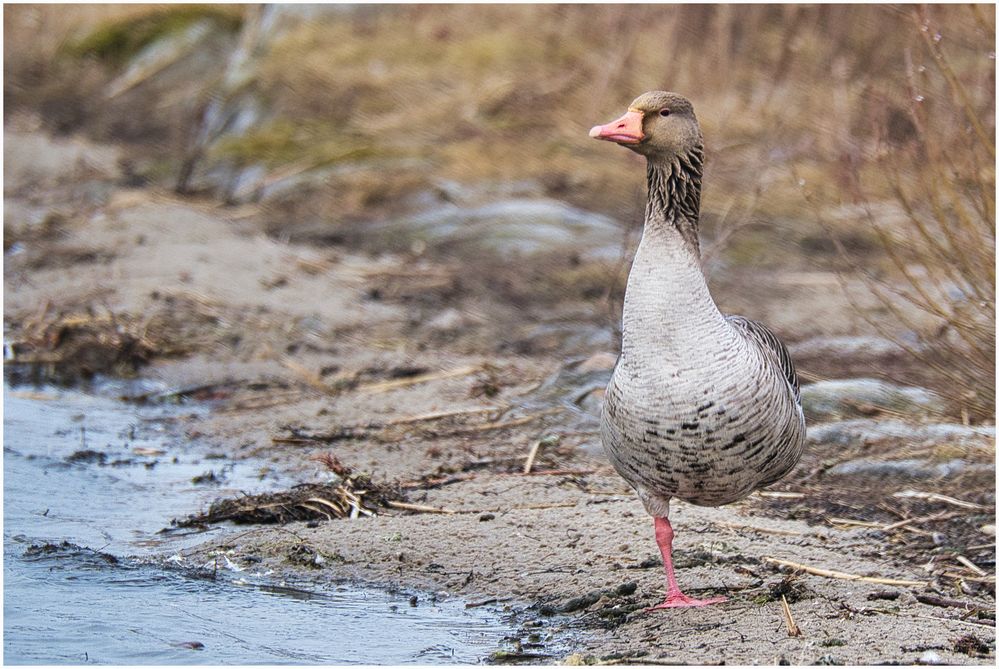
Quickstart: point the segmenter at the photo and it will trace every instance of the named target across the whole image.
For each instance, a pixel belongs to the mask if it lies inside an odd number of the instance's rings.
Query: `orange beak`
[[[611,141],[621,144],[636,144],[642,141],[645,137],[642,127],[643,113],[630,110],[620,118],[604,125],[595,126],[589,131],[589,136],[596,139]]]

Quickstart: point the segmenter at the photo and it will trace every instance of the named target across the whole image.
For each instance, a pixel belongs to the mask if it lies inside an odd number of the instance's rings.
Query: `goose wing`
[[[738,315],[728,315],[725,319],[751,341],[757,344],[770,355],[772,360],[780,369],[792,390],[796,401],[800,404],[800,392],[798,379],[791,359],[788,350],[772,331],[760,323]]]

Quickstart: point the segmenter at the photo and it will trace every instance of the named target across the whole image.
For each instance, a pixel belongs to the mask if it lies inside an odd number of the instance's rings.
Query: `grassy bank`
[[[261,165],[273,175],[338,166],[316,186],[292,190],[263,209],[270,228],[306,219],[349,228],[402,212],[412,196],[446,179],[468,184],[536,181],[542,193],[635,225],[641,218],[643,175],[638,157],[589,140],[588,127],[616,116],[639,92],[657,87],[680,91],[693,100],[708,144],[702,232],[727,264],[760,269],[838,270],[864,278],[881,305],[863,312],[876,328],[905,344],[942,378],[961,386],[956,398],[980,415],[994,404],[995,12],[984,6],[649,6],[504,5],[390,6],[319,12],[289,24],[253,51],[236,83],[226,82],[228,57],[257,24],[260,8],[176,6],[5,6],[5,93],[8,116],[29,112],[55,131],[129,143],[143,177],[170,187],[185,163]],[[201,20],[210,34],[199,48],[213,57],[184,59],[110,97],[107,90],[157,39],[180,33]],[[265,110],[249,128],[196,147],[206,110],[213,101],[234,104],[251,95]]]

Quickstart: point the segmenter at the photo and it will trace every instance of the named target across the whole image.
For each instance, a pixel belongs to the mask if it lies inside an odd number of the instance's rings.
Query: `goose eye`
[[[670,115],[670,110],[667,108],[663,108],[665,109],[660,110],[659,114],[663,117],[666,117]]]

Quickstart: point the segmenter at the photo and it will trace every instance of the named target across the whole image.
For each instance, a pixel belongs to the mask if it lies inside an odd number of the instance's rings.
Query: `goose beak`
[[[630,110],[620,118],[604,125],[594,126],[589,133],[589,137],[597,139],[611,141],[621,144],[637,144],[644,140],[645,136],[642,128],[643,112]]]

